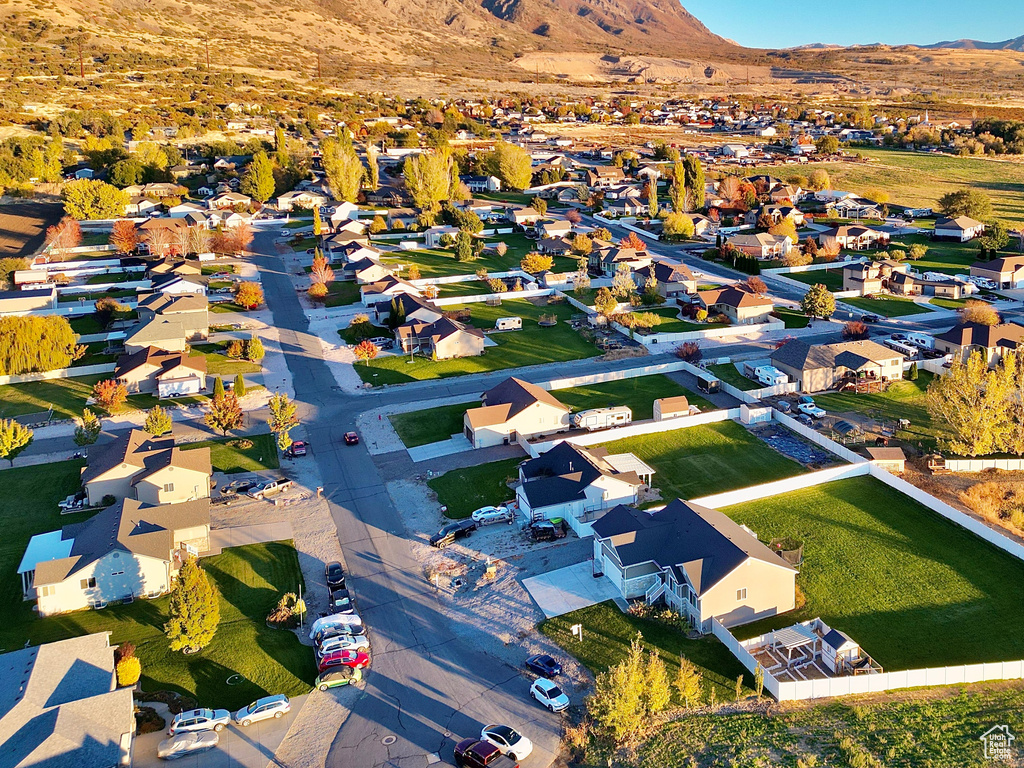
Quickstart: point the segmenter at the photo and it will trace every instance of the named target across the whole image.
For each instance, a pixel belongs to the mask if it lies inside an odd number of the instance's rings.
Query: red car
[[[368,654],[362,651],[348,650],[338,650],[327,653],[320,659],[318,672],[322,672],[330,667],[341,666],[346,666],[358,669],[366,668],[369,664],[369,658]]]
[[[502,754],[498,747],[490,743],[471,738],[460,741],[454,748],[454,755],[455,763],[458,768],[519,768],[519,763]]]
[[[344,438],[346,445],[357,445],[359,442],[359,437],[357,433],[353,431],[345,433]]]

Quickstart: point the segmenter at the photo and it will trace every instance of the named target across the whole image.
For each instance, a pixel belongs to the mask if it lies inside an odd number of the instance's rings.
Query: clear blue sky
[[[1024,36],[1024,3],[1020,0],[889,0],[858,0],[853,5],[807,0],[682,0],[682,5],[714,33],[748,47],[779,48],[815,43],[825,43],[845,45],[878,43],[897,44],[925,44],[964,38],[993,42]]]

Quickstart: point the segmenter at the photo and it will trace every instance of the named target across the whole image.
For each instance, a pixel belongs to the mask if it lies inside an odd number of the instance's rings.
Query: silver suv
[[[254,722],[272,718],[279,718],[290,711],[290,703],[287,696],[280,694],[261,698],[235,713],[233,717],[234,723],[241,726],[248,726]]]

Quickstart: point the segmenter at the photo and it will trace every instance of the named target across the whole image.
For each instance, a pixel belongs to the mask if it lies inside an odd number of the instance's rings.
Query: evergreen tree
[[[233,392],[236,396],[240,398],[244,396],[246,392],[245,383],[243,374],[239,373],[235,376]]]
[[[705,173],[699,158],[694,155],[686,155],[683,161],[685,177],[685,185],[694,209],[700,209],[704,207],[705,201]]]
[[[219,604],[216,592],[207,575],[195,558],[189,557],[183,564],[175,579],[175,588],[171,595],[168,609],[169,620],[165,627],[171,650],[178,651],[195,652],[204,648],[213,640],[220,620]]]
[[[221,377],[217,376],[214,380],[214,384],[213,395],[214,398],[223,397],[225,394],[225,388]]]
[[[246,343],[245,348],[245,358],[250,361],[259,363],[264,359],[265,355],[264,347],[260,338],[256,335],[252,334]]]
[[[455,261],[460,262],[471,260],[473,257],[473,247],[471,234],[466,230],[460,230],[456,240],[454,255]]]

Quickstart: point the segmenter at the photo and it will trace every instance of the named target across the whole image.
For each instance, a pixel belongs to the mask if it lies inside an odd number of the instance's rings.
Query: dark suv
[[[478,528],[478,524],[471,519],[465,519],[450,524],[443,527],[440,531],[430,538],[430,544],[441,549],[449,545],[459,538],[468,537]]]
[[[548,541],[565,538],[567,534],[568,526],[564,520],[557,522],[545,520],[533,523],[529,526],[530,536],[535,542]]]
[[[460,768],[519,768],[519,763],[502,754],[498,747],[490,743],[471,738],[461,741],[455,746],[454,755],[456,765]]]
[[[345,588],[346,584],[346,579],[344,570],[340,562],[333,561],[326,564],[325,569],[325,578],[328,589],[332,591]]]

